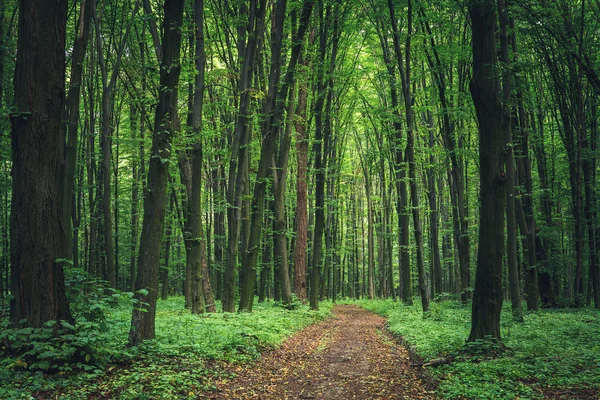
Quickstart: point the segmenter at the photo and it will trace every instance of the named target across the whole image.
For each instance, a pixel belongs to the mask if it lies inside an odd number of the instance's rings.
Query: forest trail
[[[212,394],[214,399],[409,399],[434,399],[433,394],[425,389],[425,385],[418,376],[418,371],[410,365],[408,351],[396,343],[384,327],[385,319],[354,305],[338,305],[333,308],[333,316],[317,324],[311,325],[284,342],[281,348],[265,354],[257,364],[246,366],[239,371],[237,377],[229,381],[218,382],[216,392]]]

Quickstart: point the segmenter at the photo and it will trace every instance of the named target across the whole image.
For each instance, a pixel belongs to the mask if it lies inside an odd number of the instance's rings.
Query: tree
[[[239,311],[252,311],[258,252],[258,248],[262,227],[262,216],[267,177],[273,165],[273,157],[275,153],[277,134],[283,121],[284,105],[294,79],[295,70],[309,22],[314,0],[304,0],[298,32],[294,35],[292,53],[281,86],[279,86],[281,71],[281,49],[286,7],[286,0],[278,0],[275,10],[275,16],[273,20],[271,69],[269,77],[269,88],[264,108],[265,119],[262,125],[262,133],[261,152],[252,201],[251,225],[248,246],[243,256],[244,278],[241,289]],[[289,147],[289,142],[284,145]]]
[[[181,28],[183,16],[184,0],[166,0],[164,6],[164,17],[162,47],[164,51],[161,62],[160,77],[160,95],[156,109],[147,187],[144,199],[144,216],[141,236],[135,299],[137,303],[133,309],[131,327],[129,335],[129,346],[135,346],[148,339],[153,339],[155,334],[155,323],[156,301],[158,293],[158,270],[160,259],[160,250],[165,220],[167,193],[168,168],[171,155],[171,141],[175,132],[174,117],[176,110],[177,88],[180,70],[179,60],[181,40]]]
[[[473,72],[470,88],[479,126],[480,194],[480,216],[479,243],[477,257],[477,266],[472,309],[471,331],[468,338],[469,342],[489,338],[501,342],[500,327],[500,315],[503,301],[502,280],[502,261],[504,237],[505,186],[506,176],[504,168],[504,136],[502,120],[502,110],[497,65],[496,40],[496,3],[492,0],[470,1],[468,8],[472,26]]]
[[[31,327],[41,327],[45,322],[53,320],[73,322],[65,292],[62,252],[61,247],[67,234],[61,223],[62,218],[60,166],[64,157],[65,137],[61,125],[65,95],[65,49],[67,6],[67,0],[35,0],[29,2],[21,1],[19,11],[17,55],[14,89],[15,111],[11,116],[12,159],[13,165],[12,208],[10,221],[11,233],[11,291],[13,295],[10,310],[10,321],[16,325],[22,322]]]

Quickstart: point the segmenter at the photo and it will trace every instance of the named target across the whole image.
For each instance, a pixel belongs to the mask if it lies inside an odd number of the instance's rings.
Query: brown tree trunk
[[[500,24],[500,35],[501,57],[503,65],[503,103],[502,126],[505,138],[506,184],[506,207],[507,251],[510,290],[512,311],[513,319],[518,322],[523,322],[520,284],[517,257],[517,232],[515,202],[515,189],[516,177],[513,140],[512,135],[512,111],[510,106],[511,98],[511,79],[508,36],[508,13],[504,0],[498,0],[498,9]]]
[[[306,285],[306,264],[308,236],[307,183],[308,153],[307,114],[307,101],[308,95],[307,84],[300,81],[298,91],[298,102],[295,113],[296,117],[295,127],[297,135],[296,140],[297,166],[296,214],[296,238],[294,252],[294,291],[299,300],[305,304],[307,296]],[[304,59],[299,64],[305,68],[309,65]]]
[[[467,203],[465,198],[464,171],[464,164],[456,153],[457,147],[460,147],[460,141],[455,140],[455,121],[451,119],[449,110],[451,103],[446,95],[447,79],[442,66],[433,34],[423,8],[421,7],[422,22],[425,29],[430,38],[432,57],[426,52],[428,64],[433,75],[438,90],[441,107],[443,111],[442,120],[442,128],[444,144],[449,153],[451,167],[448,177],[452,207],[452,216],[454,239],[455,245],[458,255],[460,275],[460,289],[461,299],[464,303],[471,298],[470,283],[470,248],[467,217]],[[459,84],[464,77],[459,74]]]
[[[160,246],[164,227],[167,195],[168,161],[171,155],[170,147],[174,131],[173,123],[176,110],[177,89],[180,69],[179,60],[181,40],[181,29],[184,0],[166,0],[164,6],[164,29],[163,46],[164,52],[160,72],[160,94],[156,112],[148,179],[148,186],[144,200],[144,217],[140,243],[139,270],[136,286],[139,290],[144,289],[148,292],[136,292],[135,299],[139,302],[133,310],[131,328],[129,335],[129,346],[136,346],[145,340],[155,338],[155,317],[158,286],[158,269],[160,261]]]
[[[65,292],[61,245],[65,243],[66,231],[61,224],[62,213],[60,177],[61,165],[64,155],[65,137],[61,125],[65,95],[65,49],[67,0],[35,0],[20,2],[14,89],[15,111],[11,114],[12,132],[12,208],[10,220],[11,288],[10,322],[18,326],[24,319],[27,326],[38,327],[51,320],[73,322]]]
[[[405,181],[407,169],[407,165],[401,149],[401,142],[402,130],[399,113],[395,112],[394,131],[395,129],[395,162],[397,197],[397,203],[396,205],[398,217],[399,239],[399,262],[400,284],[400,297],[405,304],[412,304],[412,282],[410,265],[409,242],[409,226],[408,203],[408,195]],[[388,9],[391,21],[393,36],[394,50],[397,60],[398,67],[403,71],[402,54],[400,46],[400,40],[393,1],[388,0]],[[392,104],[398,104],[397,95],[393,89],[392,94]],[[390,82],[394,83],[393,88],[395,88],[395,78]]]
[[[65,243],[63,244],[64,258],[73,260],[74,254],[72,224],[74,220],[73,215],[73,204],[71,200],[74,194],[75,173],[77,165],[78,129],[80,114],[80,99],[83,71],[83,63],[88,42],[92,15],[96,7],[95,0],[82,1],[76,38],[73,46],[69,89],[66,101],[66,147],[64,163],[64,172],[60,200],[63,212],[62,223],[65,228]]]
[[[131,219],[131,230],[130,253],[130,291],[135,291],[136,263],[139,220],[139,183],[140,176],[138,167],[138,163],[135,159],[132,164],[132,176],[133,180],[132,185],[132,195],[131,200],[132,204]],[[136,141],[136,131],[138,130],[137,121],[138,115],[134,104],[130,105],[130,121],[132,141]],[[144,125],[144,121],[140,120],[140,124]]]
[[[273,205],[274,213],[274,230],[273,234],[274,242],[274,256],[279,276],[283,304],[291,304],[292,300],[290,279],[289,274],[287,244],[287,234],[285,212],[285,194],[289,155],[291,140],[291,131],[293,128],[293,114],[295,99],[295,88],[292,87],[289,94],[287,116],[286,124],[284,130],[280,130],[283,134],[280,139],[279,152],[276,164],[273,170],[273,187],[274,201]]]
[[[405,113],[407,128],[406,160],[408,164],[408,169],[410,181],[410,194],[412,206],[413,232],[415,239],[417,262],[418,283],[423,312],[429,311],[429,299],[425,274],[423,240],[419,211],[418,193],[416,177],[416,170],[414,156],[414,118],[412,109],[411,78],[411,71],[410,67],[411,57],[411,43],[410,39],[412,35],[412,1],[408,0],[408,35],[405,48],[405,65],[402,61],[402,54],[400,49],[397,23],[395,15],[394,6],[391,0],[388,0],[388,6],[392,23],[395,51],[401,78],[402,90],[405,106]]]
[[[280,82],[281,54],[281,48],[286,5],[286,0],[278,0],[273,20],[271,69],[269,79],[269,88],[264,110],[265,119],[262,125],[263,139],[261,145],[261,152],[252,201],[251,223],[249,240],[243,260],[244,276],[241,286],[241,290],[239,310],[251,312],[252,308],[255,288],[257,259],[262,227],[262,216],[267,179],[272,165],[276,144],[277,131],[283,119],[283,107],[293,80],[294,73],[303,41],[308,25],[313,4],[313,0],[306,0],[303,6],[299,29],[293,40],[294,45],[283,82]]]
[[[501,342],[500,327],[500,315],[503,301],[502,282],[502,260],[504,237],[505,189],[504,154],[504,133],[502,127],[502,112],[499,82],[497,74],[496,32],[496,8],[493,0],[471,1],[468,6],[472,27],[473,73],[470,89],[479,122],[480,178],[480,222],[477,266],[472,309],[471,331],[467,341],[471,342],[489,337]]]
[[[112,205],[111,186],[110,182],[111,176],[110,170],[111,166],[112,138],[112,120],[111,108],[112,94],[120,68],[121,61],[127,39],[131,30],[134,18],[131,18],[117,51],[116,60],[110,78],[106,67],[102,45],[100,23],[93,8],[96,32],[96,44],[98,55],[98,60],[102,77],[102,117],[101,130],[102,164],[100,177],[102,182],[103,227],[104,239],[104,254],[106,265],[106,274],[105,278],[114,289],[116,286],[116,280],[115,251],[112,218]],[[137,14],[138,2],[133,11],[134,16]]]
[[[238,54],[242,62],[237,90],[240,95],[237,118],[231,152],[231,156],[228,175],[227,196],[227,213],[228,235],[225,272],[223,287],[222,303],[224,312],[234,312],[235,308],[237,263],[239,254],[240,226],[242,215],[243,197],[249,182],[246,181],[249,152],[248,148],[250,132],[250,88],[252,84],[254,73],[254,67],[257,51],[257,38],[262,29],[262,18],[257,13],[257,0],[251,0],[249,6],[250,14],[246,15],[248,10],[244,5],[239,15],[247,16],[248,24],[238,28],[239,37],[238,48]]]

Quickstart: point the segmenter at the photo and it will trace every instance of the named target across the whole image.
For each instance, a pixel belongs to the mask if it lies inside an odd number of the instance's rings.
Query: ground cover
[[[3,357],[0,361],[0,399],[50,398],[73,399],[105,398],[142,399],[197,398],[204,391],[213,389],[215,380],[225,378],[235,372],[229,366],[246,363],[258,357],[264,350],[277,347],[289,336],[310,324],[323,319],[330,314],[330,303],[322,303],[320,312],[309,311],[307,305],[290,310],[271,302],[256,304],[253,314],[217,314],[193,315],[184,308],[183,297],[173,297],[157,303],[157,339],[137,349],[125,349],[131,314],[131,304],[125,295],[118,295],[110,307],[100,302],[102,317],[92,322],[80,315],[78,324],[69,332],[67,327],[58,340],[47,340],[52,334],[52,327],[33,331],[29,329],[9,330],[5,319],[0,328],[0,342],[32,346],[29,354]]]
[[[388,329],[403,339],[421,359],[416,362],[427,365],[432,362],[437,366],[424,367],[440,382],[437,393],[444,398],[491,399],[535,399],[540,398],[597,399],[600,386],[600,312],[589,308],[549,310],[525,314],[525,324],[512,322],[509,303],[502,312],[502,338],[508,349],[498,357],[488,357],[481,354],[491,344],[481,343],[470,346],[464,346],[470,327],[470,308],[455,301],[432,302],[430,313],[424,317],[417,300],[414,306],[406,306],[390,300],[358,301],[361,306],[389,318]]]

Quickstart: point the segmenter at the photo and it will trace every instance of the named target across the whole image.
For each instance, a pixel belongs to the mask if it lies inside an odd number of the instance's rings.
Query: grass
[[[75,399],[99,398],[144,399],[198,397],[202,391],[212,390],[215,379],[227,378],[226,373],[219,367],[224,363],[246,363],[256,359],[264,349],[277,347],[289,336],[308,325],[324,318],[330,314],[331,303],[322,303],[320,312],[309,311],[307,306],[300,306],[292,311],[272,303],[255,304],[253,313],[192,315],[184,306],[183,298],[178,297],[158,302],[156,321],[156,339],[146,343],[138,349],[125,349],[131,314],[131,307],[125,300],[116,306],[107,309],[103,332],[97,333],[95,345],[106,351],[108,362],[101,366],[87,367],[84,363],[63,365],[52,374],[41,371],[32,371],[22,360],[6,358],[0,361],[0,399],[27,399],[40,394],[48,398]]]
[[[512,321],[509,303],[505,305],[501,321],[503,341],[509,349],[500,357],[488,358],[477,356],[466,356],[463,350],[470,328],[470,308],[455,301],[445,301],[431,304],[431,312],[424,317],[417,300],[414,306],[406,306],[390,300],[358,301],[363,307],[389,318],[389,331],[401,336],[426,361],[442,357],[453,357],[452,363],[429,369],[439,381],[438,393],[442,398],[495,399],[539,399],[543,388],[600,388],[600,312],[591,308],[548,310],[532,313],[525,313],[525,323],[521,324]]]

